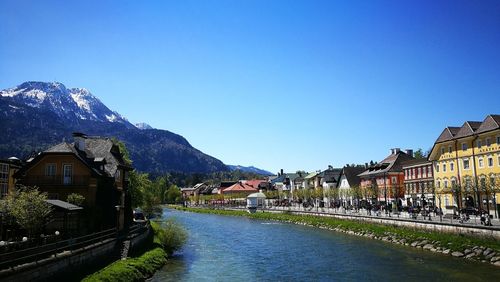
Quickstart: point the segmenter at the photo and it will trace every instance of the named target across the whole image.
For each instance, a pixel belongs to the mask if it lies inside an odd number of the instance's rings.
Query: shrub
[[[178,250],[183,246],[187,239],[187,233],[185,229],[180,225],[172,219],[169,219],[163,223],[160,227],[154,227],[158,229],[156,231],[155,229],[157,241],[169,255]]]

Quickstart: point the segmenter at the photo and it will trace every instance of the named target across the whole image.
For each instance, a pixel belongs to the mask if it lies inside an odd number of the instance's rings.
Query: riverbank
[[[242,216],[257,219],[278,221],[311,226],[349,234],[416,248],[419,249],[451,256],[480,261],[484,263],[490,263],[496,266],[500,266],[500,242],[494,238],[482,237],[475,237],[415,229],[378,224],[332,218],[307,215],[298,215],[287,213],[257,213],[251,214],[245,211],[226,210],[220,209],[188,208],[177,206],[168,206],[180,210],[192,212],[234,216]]]
[[[179,226],[172,222],[167,222],[166,227],[162,227],[160,223],[155,222],[151,222],[151,226],[154,234],[153,242],[146,250],[143,254],[137,257],[117,261],[111,264],[106,267],[82,280],[87,282],[96,281],[143,281],[151,276],[159,269],[165,265],[169,256],[176,250],[180,248],[185,241],[185,232]]]

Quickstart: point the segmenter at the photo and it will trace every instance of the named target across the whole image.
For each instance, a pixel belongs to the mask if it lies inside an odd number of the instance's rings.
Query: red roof
[[[258,192],[258,190],[247,184],[246,184],[239,182],[229,187],[222,190],[222,194],[229,193],[251,193]]]
[[[253,187],[253,188],[257,189],[259,188],[259,184],[267,182],[264,180],[260,180],[256,179],[258,180],[248,180],[244,183],[246,184]]]

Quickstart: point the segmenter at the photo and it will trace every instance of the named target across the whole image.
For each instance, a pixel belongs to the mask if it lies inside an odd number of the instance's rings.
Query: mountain
[[[268,171],[251,166],[247,167],[238,165],[227,165],[227,166],[231,171],[240,170],[244,172],[253,173],[265,176],[269,176],[274,175],[274,174]]]
[[[136,123],[135,125],[137,128],[142,130],[147,129],[152,129],[154,128],[149,125],[149,124],[142,122],[140,123]]]
[[[88,135],[115,137],[125,143],[129,152],[135,168],[141,171],[153,173],[163,173],[172,171],[189,173],[193,172],[206,173],[229,170],[226,166],[219,160],[204,153],[191,146],[185,138],[169,131],[150,128],[139,129],[118,113],[111,110],[87,90],[83,88],[66,88],[62,83],[32,82],[26,82],[16,87],[0,91],[0,147],[0,158],[5,158],[13,156],[24,157],[35,151],[41,151],[64,140],[71,141],[72,132],[82,132]]]

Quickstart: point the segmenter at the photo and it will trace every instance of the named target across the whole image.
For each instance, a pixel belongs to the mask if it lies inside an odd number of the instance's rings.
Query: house
[[[341,204],[343,206],[355,205],[359,206],[360,202],[363,198],[360,192],[360,184],[361,180],[358,175],[367,169],[363,166],[346,166],[342,168],[342,169],[338,183],[338,193]],[[354,190],[358,189],[358,191]]]
[[[371,204],[380,204],[385,205],[391,203],[396,203],[398,207],[402,207],[402,198],[404,198],[404,188],[403,184],[404,180],[404,173],[402,167],[403,162],[413,159],[413,154],[412,150],[402,151],[398,148],[393,148],[390,155],[380,162],[369,167],[363,172],[358,175],[361,181],[361,188],[367,199],[370,199]]]
[[[231,186],[226,188],[221,191],[221,194],[225,195],[238,194],[250,194],[258,192],[259,191],[255,188],[251,186],[240,181]]]
[[[498,199],[500,190],[500,115],[489,115],[482,121],[465,121],[461,127],[446,127],[435,142],[428,159],[433,163],[434,179],[438,206],[445,212],[451,213],[454,209],[473,208],[485,210],[497,218],[500,212],[500,207]]]
[[[334,200],[335,196],[337,193],[337,189],[341,174],[342,170],[341,168],[334,168],[330,165],[326,170],[321,173],[322,177],[321,182],[321,184],[323,188],[323,193],[324,197],[323,202],[327,203],[326,207],[330,207],[330,203]]]
[[[74,192],[85,197],[84,207],[87,209],[89,228],[94,230],[114,227],[125,228],[132,220],[132,212],[130,196],[128,192],[128,174],[133,168],[126,163],[117,144],[109,138],[91,137],[81,133],[74,133],[74,143],[62,142],[40,153],[27,161],[26,165],[14,174],[19,183],[28,186],[37,186],[40,191],[48,193],[48,199],[66,201],[68,196]]]
[[[258,190],[267,190],[268,188],[268,184],[267,180],[257,179],[253,179],[255,180],[243,180],[242,182],[253,187],[254,188]]]
[[[435,203],[434,183],[433,174],[432,163],[426,159],[413,159],[415,160],[410,160],[403,163],[405,195],[405,200],[403,204],[410,207],[423,207],[427,205],[434,207]]]
[[[321,186],[321,182],[322,176],[321,171],[317,171],[310,173],[304,177],[304,189],[314,189]]]
[[[0,160],[0,198],[2,198],[13,192],[15,188],[16,180],[13,175],[21,168],[21,161],[14,157],[12,157],[6,160]]]

